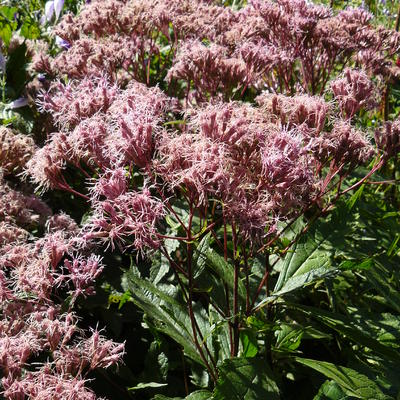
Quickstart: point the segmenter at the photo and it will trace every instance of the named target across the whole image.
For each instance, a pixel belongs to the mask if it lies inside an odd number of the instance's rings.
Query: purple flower
[[[8,105],[8,108],[13,109],[21,108],[27,106],[28,104],[28,99],[24,97],[20,97],[12,102]]]
[[[57,21],[59,18],[64,5],[64,0],[54,0],[54,6],[56,18]]]
[[[54,8],[54,1],[47,1],[45,5],[45,16],[47,21],[50,21],[52,18],[54,14],[55,9]]]
[[[57,35],[55,41],[58,46],[62,48],[67,50],[68,49],[71,47],[71,44],[67,41],[58,36]]]
[[[40,82],[44,82],[46,79],[46,78],[45,74],[40,73],[37,77]]]

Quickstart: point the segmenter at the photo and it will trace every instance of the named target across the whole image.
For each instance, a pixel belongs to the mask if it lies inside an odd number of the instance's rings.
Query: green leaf
[[[13,30],[15,30],[17,26],[17,22],[14,19],[14,14],[19,11],[16,7],[0,6],[0,37],[6,46],[8,46],[11,38]]]
[[[233,292],[234,286],[234,267],[230,264],[221,256],[211,249],[210,248],[206,255],[206,262],[207,266],[211,268],[222,280]],[[238,293],[239,297],[243,304],[245,303],[246,299],[246,290],[243,282],[239,279],[238,286]]]
[[[324,383],[320,388],[320,389],[317,394],[314,398],[313,400],[349,400],[355,397],[349,397],[343,390],[335,381],[330,381],[328,380],[324,382]]]
[[[193,341],[190,328],[190,323],[186,308],[182,305],[174,298],[153,285],[152,283],[130,271],[126,276],[127,283],[131,291],[132,301],[145,312],[157,330],[165,334],[173,339],[183,347],[188,357],[202,365],[205,365],[198,353]]]
[[[315,319],[328,326],[332,329],[344,335],[353,341],[361,345],[369,348],[373,351],[394,361],[400,362],[400,353],[390,347],[383,344],[368,334],[368,332],[357,328],[354,324],[353,319],[345,317],[340,314],[331,312],[317,308],[296,304],[296,305],[287,303],[287,306],[303,313],[311,318]]]
[[[393,399],[390,397],[385,395],[381,390],[377,384],[366,376],[352,369],[341,366],[337,366],[331,363],[322,361],[296,357],[295,360],[299,363],[309,367],[321,373],[330,379],[332,379],[344,390],[346,394],[362,399],[387,400]]]
[[[380,263],[376,263],[375,268],[370,270],[366,272],[366,276],[369,282],[386,300],[388,305],[397,312],[400,312],[400,293],[396,289],[394,285],[390,281],[390,274],[388,270],[382,265]]]
[[[140,383],[137,385],[133,387],[128,388],[128,390],[139,390],[149,388],[156,388],[161,387],[169,385],[165,383],[149,382],[147,383]]]
[[[299,347],[304,333],[304,330],[301,328],[296,328],[287,324],[282,324],[279,331],[276,332],[277,339],[276,340],[276,347],[281,350],[294,351]]]
[[[250,330],[244,331],[243,329],[240,333],[240,337],[242,345],[242,356],[246,358],[251,358],[257,355],[258,351],[257,338],[256,333]]]
[[[400,316],[389,313],[373,313],[361,308],[347,307],[347,311],[352,320],[355,327],[375,338],[381,343],[398,349],[400,346]]]
[[[40,36],[40,30],[37,25],[34,24],[30,21],[25,20],[23,24],[20,29],[20,35],[28,39],[38,39]]]
[[[212,398],[212,394],[210,391],[206,390],[198,390],[188,395],[185,399],[186,400],[208,400]]]
[[[277,297],[293,291],[314,282],[319,279],[338,272],[338,269],[332,266],[332,259],[335,254],[337,241],[342,243],[344,235],[349,233],[347,218],[348,211],[342,206],[327,220],[319,222],[312,226],[308,233],[300,238],[291,248],[282,261],[280,261],[280,273],[271,298],[263,301],[256,307],[259,307]]]
[[[236,358],[225,360],[220,369],[219,377],[212,399],[217,400],[257,400],[261,399],[276,400],[280,398],[279,389],[273,377],[272,372],[265,360],[258,358]]]
[[[185,399],[178,397],[173,397],[173,398],[162,395],[157,395],[151,400],[208,400],[212,398],[212,393],[207,390],[200,390],[193,392],[184,398]]]
[[[24,43],[19,46],[10,54],[6,64],[7,78],[7,85],[13,89],[15,93],[14,99],[20,97],[21,93],[25,86],[26,82],[26,69],[27,61],[26,57],[27,47],[25,43]]]
[[[374,263],[374,261],[372,258],[368,258],[361,261],[353,260],[346,260],[342,262],[339,266],[339,269],[344,270],[368,270],[373,267]]]
[[[197,278],[203,271],[206,265],[206,255],[209,249],[210,245],[210,239],[211,233],[207,233],[200,241],[194,253],[193,258],[193,266],[194,278]]]
[[[360,199],[364,190],[365,185],[364,184],[360,186],[356,192],[352,194],[352,195],[346,202],[346,204],[349,210],[351,210],[354,206],[356,202]]]

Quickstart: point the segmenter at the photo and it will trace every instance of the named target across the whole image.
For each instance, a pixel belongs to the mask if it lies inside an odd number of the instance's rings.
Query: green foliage
[[[329,378],[334,380],[342,389],[347,394],[355,397],[361,399],[389,400],[391,397],[384,395],[377,384],[364,375],[363,375],[352,369],[335,365],[331,363],[308,359],[296,358],[297,362],[314,369]]]

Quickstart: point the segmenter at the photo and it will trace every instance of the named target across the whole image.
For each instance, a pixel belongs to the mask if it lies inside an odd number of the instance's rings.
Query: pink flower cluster
[[[63,313],[60,306],[57,302],[58,294],[66,290],[71,296],[71,305],[79,295],[89,295],[94,293],[94,282],[103,268],[100,258],[94,255],[75,254],[74,236],[79,228],[68,216],[61,214],[49,218],[47,222],[48,232],[42,239],[19,235],[20,228],[16,225],[1,223],[0,258],[0,298],[2,314],[2,320],[0,324],[0,366],[3,376],[2,380],[3,394],[7,399],[42,399],[46,398],[61,399],[96,399],[95,394],[85,388],[85,374],[96,368],[105,368],[120,361],[124,353],[124,345],[107,340],[95,330],[89,338],[77,326],[78,320],[73,312]],[[29,364],[30,360],[40,354],[46,355],[48,359],[38,370]],[[3,235],[4,228],[8,230],[8,236]]]
[[[85,386],[87,373],[97,368],[106,368],[121,361],[124,353],[124,345],[107,340],[97,329],[89,335],[79,329],[79,319],[71,309],[77,297],[95,294],[94,283],[103,268],[101,258],[84,249],[77,251],[79,227],[68,215],[62,213],[53,215],[49,207],[39,198],[31,194],[29,186],[22,184],[15,175],[29,162],[30,152],[40,151],[29,136],[3,130],[0,139],[0,148],[4,151],[0,161],[0,303],[2,318],[0,325],[0,362],[2,394],[6,399],[18,400],[25,399],[96,399],[96,395]],[[62,294],[70,295],[70,306],[68,312],[63,311],[59,299]],[[45,236],[37,237],[32,232],[46,231]],[[38,357],[48,360],[40,363],[32,362]],[[16,158],[21,152],[22,158]]]
[[[84,199],[91,211],[81,227],[65,214],[53,215],[44,202],[4,181],[0,185],[0,296],[4,318],[0,325],[0,367],[3,372],[4,396],[8,399],[95,399],[95,395],[85,387],[87,372],[120,362],[124,346],[111,342],[94,330],[89,338],[77,328],[78,320],[72,311],[63,314],[55,299],[62,290],[71,296],[71,308],[78,297],[94,293],[94,283],[104,267],[101,258],[93,253],[95,247],[144,255],[150,250],[163,249],[163,239],[169,236],[165,215],[171,214],[182,226],[187,236],[178,240],[192,239],[192,215],[187,220],[177,214],[174,201],[184,202],[208,227],[231,225],[233,234],[241,235],[242,243],[259,243],[275,232],[275,224],[313,208],[323,207],[329,200],[327,194],[332,187],[339,196],[341,180],[361,164],[367,164],[376,154],[385,160],[400,150],[400,121],[389,123],[376,131],[374,147],[367,134],[354,126],[359,114],[377,108],[381,83],[398,72],[392,56],[400,49],[400,35],[370,24],[371,15],[360,9],[347,9],[338,13],[304,0],[251,0],[239,11],[200,0],[92,0],[75,16],[66,13],[54,32],[70,45],[54,56],[38,52],[32,66],[52,80],[38,96],[38,110],[49,115],[52,127],[43,146],[38,148],[30,137],[0,130],[0,163],[6,176],[22,172],[38,190],[63,190]],[[49,361],[36,370],[29,362],[37,354],[47,354]],[[41,239],[31,234],[36,225],[48,231]],[[357,60],[359,69],[341,68]],[[340,67],[343,73],[335,76]]]
[[[354,128],[350,122],[362,111],[377,107],[379,87],[371,79],[369,65],[361,63],[366,69],[345,69],[342,75],[328,82],[336,65],[356,59],[361,51],[373,51],[383,55],[388,62],[400,45],[397,33],[373,27],[370,23],[371,15],[360,9],[347,9],[335,15],[328,7],[314,5],[304,0],[252,1],[238,11],[202,1],[111,1],[92,1],[76,16],[66,15],[56,29],[57,35],[70,42],[72,46],[48,62],[54,66],[59,62],[65,69],[52,72],[79,78],[64,84],[59,80],[42,94],[39,103],[42,110],[51,114],[59,131],[50,135],[46,145],[37,151],[26,167],[26,173],[35,184],[45,188],[62,189],[77,194],[66,181],[63,172],[70,165],[87,176],[87,191],[79,194],[91,202],[92,214],[79,236],[85,241],[93,241],[121,248],[158,248],[158,229],[165,212],[164,200],[172,193],[184,189],[188,198],[198,204],[206,205],[211,199],[221,201],[226,216],[233,219],[247,236],[261,234],[277,220],[288,217],[320,198],[325,192],[326,180],[348,165],[352,168],[371,159],[375,152],[366,134]],[[130,60],[138,65],[123,63],[110,65],[117,53],[101,57],[80,75],[75,74],[77,54],[88,61],[87,46],[104,46],[110,50],[116,35],[127,42],[125,50],[139,38],[150,46]],[[174,101],[157,88],[152,88],[138,82],[149,83],[150,62],[154,54],[161,60],[160,42],[168,42],[169,52],[162,55],[173,63],[168,70],[160,60],[159,67],[169,85],[168,92],[179,98]],[[166,129],[163,123],[175,113],[185,114],[183,129]],[[231,100],[247,91],[257,95],[258,107]],[[144,181],[150,180],[150,190],[164,194],[159,198],[154,197],[142,182],[135,182],[136,170]],[[328,84],[336,100],[329,103],[322,96]],[[328,173],[324,169],[328,164],[332,170]],[[388,68],[394,73],[395,63]]]
[[[162,79],[170,57],[176,55],[166,77],[187,82],[193,99],[206,101],[206,94],[214,96],[222,92],[226,96],[234,96],[236,91],[251,88],[257,91],[265,87],[288,94],[298,89],[311,94],[322,93],[336,65],[356,60],[371,74],[389,75],[398,74],[398,67],[389,59],[400,49],[400,34],[370,24],[372,16],[364,10],[349,8],[334,15],[331,9],[302,0],[253,0],[238,11],[227,7],[214,5],[202,0],[150,0],[114,0],[100,1],[96,0],[85,6],[78,16],[65,15],[54,33],[69,43],[70,48],[62,52],[53,59],[43,55],[37,57],[36,67],[46,70],[50,75],[66,74],[70,77],[100,76],[106,72],[113,81],[124,82],[133,78],[139,81],[149,83],[150,63],[156,57],[162,65],[155,81]],[[162,44],[168,42],[169,49],[166,54]]]

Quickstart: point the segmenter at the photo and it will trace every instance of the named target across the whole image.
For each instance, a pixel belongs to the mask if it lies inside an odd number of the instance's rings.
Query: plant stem
[[[189,204],[190,212],[188,226],[188,237],[189,241],[187,244],[187,271],[189,287],[188,294],[188,310],[191,323],[194,343],[197,349],[199,354],[205,365],[213,381],[216,382],[217,380],[217,374],[210,365],[203,351],[203,349],[199,342],[198,335],[200,331],[199,327],[196,321],[193,309],[193,290],[194,286],[193,279],[192,260],[193,252],[191,240],[192,240],[191,233],[191,229],[193,217],[193,213],[192,204]],[[212,358],[210,353],[204,340],[203,339],[204,346],[215,368],[216,364]]]
[[[239,339],[239,315],[238,292],[239,268],[236,252],[237,254],[237,242],[236,229],[233,221],[232,224],[232,228],[233,250],[234,274],[233,304],[234,323],[233,328],[233,348],[231,352],[232,357],[238,355]]]

